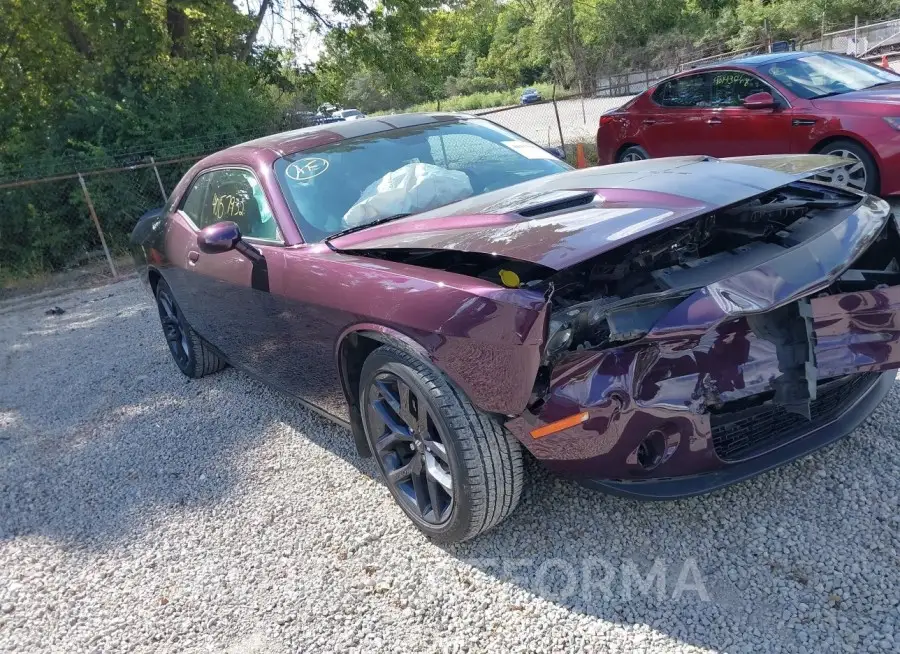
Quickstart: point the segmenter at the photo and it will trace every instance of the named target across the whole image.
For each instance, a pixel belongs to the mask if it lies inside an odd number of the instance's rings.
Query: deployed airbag
[[[473,191],[469,178],[464,172],[450,170],[430,164],[422,163],[410,163],[385,175],[368,186],[362,193],[359,200],[343,216],[344,227],[352,227],[370,222],[374,220],[399,214],[416,213],[442,206],[471,196]]]

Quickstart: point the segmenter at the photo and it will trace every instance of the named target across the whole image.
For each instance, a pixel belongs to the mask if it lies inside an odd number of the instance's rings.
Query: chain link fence
[[[97,154],[73,154],[52,159],[40,158],[17,167],[0,169],[0,281],[44,272],[67,270],[106,259],[111,272],[115,275],[115,260],[128,252],[130,234],[139,217],[148,210],[159,207],[191,165],[208,154],[250,139],[311,124],[309,116],[288,114],[270,125],[244,131],[210,135]]]
[[[538,103],[474,112],[540,145],[547,147],[561,147],[565,149],[570,163],[576,163],[575,149],[578,144],[583,144],[589,162],[596,163],[596,149],[595,138],[600,115],[608,111],[619,107],[635,95],[624,95],[609,97],[597,97],[582,95],[576,95],[557,98]]]
[[[164,198],[198,156],[155,163],[151,162],[116,168],[56,175],[50,177],[0,184],[0,249],[0,274],[7,277],[42,271],[53,271],[71,269],[106,258],[112,273],[117,274],[113,260],[127,252],[129,235],[140,216],[149,209],[162,206]]]

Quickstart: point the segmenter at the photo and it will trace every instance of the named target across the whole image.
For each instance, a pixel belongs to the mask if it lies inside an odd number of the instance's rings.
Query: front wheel
[[[865,148],[855,142],[848,139],[841,139],[831,143],[821,150],[820,154],[832,155],[842,157],[848,160],[848,164],[831,171],[818,175],[817,179],[854,190],[861,191],[872,194],[877,194],[880,188],[879,173],[875,161]]]
[[[650,158],[646,150],[639,146],[630,146],[622,151],[617,158],[617,163],[629,162],[645,160]]]
[[[478,410],[439,373],[414,356],[390,346],[382,346],[366,359],[361,373],[360,396],[366,437],[390,492],[406,514],[419,529],[436,541],[447,543],[467,540],[493,527],[510,514],[518,504],[524,483],[524,476],[521,446],[503,427],[497,419]]]

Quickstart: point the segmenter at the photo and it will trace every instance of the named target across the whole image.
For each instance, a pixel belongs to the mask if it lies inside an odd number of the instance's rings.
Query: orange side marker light
[[[540,438],[565,429],[576,426],[588,420],[589,414],[585,411],[551,423],[530,432],[534,439]]]

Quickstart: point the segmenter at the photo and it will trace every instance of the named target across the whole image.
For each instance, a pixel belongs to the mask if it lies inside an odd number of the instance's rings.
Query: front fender
[[[477,408],[487,412],[511,416],[523,412],[531,395],[539,366],[546,322],[546,305],[542,302],[529,306],[503,302],[498,298],[471,297],[433,332],[370,322],[363,322],[347,327],[337,339],[334,351],[345,395],[351,399],[355,394],[345,362],[345,348],[352,335],[361,336],[405,350],[431,365],[462,391]]]

